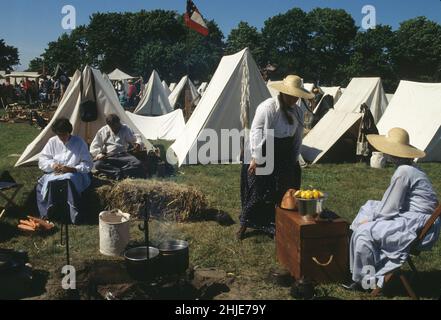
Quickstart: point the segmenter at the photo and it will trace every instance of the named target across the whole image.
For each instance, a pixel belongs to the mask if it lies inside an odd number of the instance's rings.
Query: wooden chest
[[[349,279],[349,241],[348,237],[349,225],[345,220],[340,218],[336,219],[331,222],[326,222],[306,221],[299,213],[276,208],[276,252],[279,263],[290,271],[291,274],[295,279],[306,278],[316,281],[317,283],[344,282]]]

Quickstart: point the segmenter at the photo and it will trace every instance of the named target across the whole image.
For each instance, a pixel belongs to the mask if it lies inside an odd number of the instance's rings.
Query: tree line
[[[271,17],[264,22],[264,27],[260,30],[242,21],[225,37],[214,20],[208,21],[209,35],[205,37],[184,26],[183,16],[173,11],[156,10],[131,13],[96,13],[91,16],[89,24],[78,27],[69,34],[64,34],[55,41],[49,43],[43,54],[30,62],[29,70],[43,72],[43,67],[51,73],[60,62],[70,74],[85,64],[89,64],[109,73],[117,67],[130,74],[148,77],[154,68],[167,82],[175,82],[186,74],[200,82],[209,80],[223,55],[237,52],[248,46],[260,68],[273,65],[276,70],[269,76],[274,80],[291,73],[299,74],[308,82],[318,82],[322,85],[346,85],[352,77],[369,76],[381,76],[386,91],[393,92],[401,79],[428,82],[441,82],[441,25],[424,17],[419,17],[402,22],[396,31],[387,25],[379,25],[375,28],[367,31],[359,29],[351,15],[342,9],[316,8],[309,12],[294,8],[284,13]]]

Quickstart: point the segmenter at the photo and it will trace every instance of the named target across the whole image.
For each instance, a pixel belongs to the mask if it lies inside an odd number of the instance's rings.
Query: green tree
[[[44,60],[40,57],[36,57],[29,62],[29,65],[27,71],[32,72],[38,72],[41,74],[42,74],[46,71],[45,68]]]
[[[172,41],[167,37],[150,40],[136,52],[134,57],[133,64],[136,74],[140,74],[144,77],[148,77],[153,69],[157,70],[161,77],[168,82],[174,82],[179,81],[182,76],[188,74],[192,80],[206,81],[214,71],[220,60],[223,54],[223,35],[219,28],[214,21],[208,21],[209,35],[203,36],[185,26],[181,16],[176,19],[177,24],[176,29],[178,30],[179,38]]]
[[[408,20],[400,24],[400,28],[396,31],[396,45],[392,51],[392,55],[397,67],[398,75],[400,79],[404,79],[416,81],[428,81],[441,82],[441,25],[429,20],[425,17],[419,17],[414,19]]]
[[[310,36],[308,39],[307,65],[309,70],[308,74],[310,78],[307,80],[318,80],[322,83],[331,85],[342,82],[345,78],[344,68],[349,62],[350,56],[351,44],[357,33],[357,28],[354,20],[351,15],[344,10],[339,9],[317,8],[308,13],[307,18],[310,25]]]
[[[247,47],[249,48],[252,54],[258,65],[262,66],[266,65],[267,62],[264,56],[264,52],[263,45],[262,36],[255,27],[251,26],[246,22],[241,21],[236,28],[232,29],[227,39],[226,44],[226,54],[232,54],[237,52]]]
[[[65,33],[59,37],[56,41],[50,42],[42,55],[48,73],[53,73],[58,63],[64,65],[64,70],[70,75],[74,73],[76,69],[81,69],[86,64],[92,63],[88,57],[87,48],[87,27],[81,26],[72,31],[70,35]]]
[[[19,61],[18,49],[12,46],[7,45],[4,40],[5,39],[0,39],[0,70],[11,71],[12,71],[14,66],[18,65],[20,60]]]
[[[262,30],[262,35],[265,46],[265,56],[269,63],[276,64],[277,69],[273,76],[279,78],[291,73],[297,74],[303,77],[307,74],[309,61],[308,52],[308,41],[310,38],[310,23],[305,12],[298,8],[294,8],[283,14],[277,15],[268,19],[264,23],[264,27]]]
[[[379,25],[374,29],[367,30],[366,32],[358,32],[353,44],[353,52],[350,59],[350,62],[346,70],[347,78],[358,77],[381,77],[383,80],[383,87],[389,92],[395,92],[398,83],[396,75],[395,66],[392,60],[391,51],[396,43],[395,39],[395,35],[390,26]]]

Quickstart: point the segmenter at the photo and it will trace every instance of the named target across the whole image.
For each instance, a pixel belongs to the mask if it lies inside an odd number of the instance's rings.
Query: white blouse
[[[294,137],[294,159],[298,159],[303,138],[303,122],[304,117],[303,112],[300,107],[297,106],[289,109],[288,111],[291,115],[293,119],[293,124],[290,125],[280,106],[279,100],[276,98],[269,98],[260,104],[257,109],[251,128],[249,141],[251,156],[259,162],[262,149],[268,135],[268,130],[272,129],[275,138],[279,138]]]
[[[53,172],[53,164],[59,164],[74,168],[80,173],[89,173],[93,166],[93,162],[87,146],[83,139],[77,136],[71,136],[68,142],[65,144],[56,136],[49,139],[49,140],[39,155],[39,167],[43,172],[49,173]]]

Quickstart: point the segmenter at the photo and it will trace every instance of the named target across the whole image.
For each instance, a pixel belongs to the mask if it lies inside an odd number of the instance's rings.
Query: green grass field
[[[236,165],[215,165],[211,166],[193,166],[180,168],[176,177],[170,178],[177,182],[195,186],[205,193],[212,208],[225,211],[236,221],[235,225],[224,227],[213,221],[188,223],[152,222],[151,227],[152,241],[158,243],[161,239],[179,237],[190,241],[190,257],[192,265],[203,267],[215,267],[234,274],[235,281],[231,291],[220,295],[219,299],[291,299],[289,288],[281,288],[270,283],[266,279],[270,268],[277,266],[274,240],[262,234],[257,234],[238,242],[235,238],[240,210],[240,167]],[[351,222],[360,207],[367,199],[380,199],[389,182],[394,169],[390,167],[384,170],[372,169],[363,164],[343,164],[339,165],[320,165],[309,167],[303,171],[303,186],[314,185],[329,193],[329,199],[326,206]],[[25,216],[31,212],[11,213],[0,222],[0,247],[7,248],[23,249],[28,251],[34,268],[49,271],[52,278],[64,263],[64,248],[59,245],[59,233],[47,237],[23,235],[16,230],[18,216]],[[18,198],[22,206],[40,174],[36,167],[12,168],[18,156],[40,131],[25,124],[0,124],[0,170],[9,170],[19,183],[25,183],[25,188]],[[421,272],[419,281],[414,283],[414,288],[425,299],[438,299],[441,287],[441,243],[431,251],[423,254],[415,260],[417,267]],[[108,259],[99,254],[99,238],[97,225],[84,225],[71,227],[71,252],[73,264],[92,259]],[[369,294],[346,292],[336,284],[321,286],[329,298],[348,299],[372,299]],[[441,164],[423,164],[422,167],[430,177],[439,195],[441,195]],[[377,299],[407,299],[403,289],[398,285],[387,294]],[[137,230],[137,226],[133,225],[132,238],[142,240],[142,234]]]

